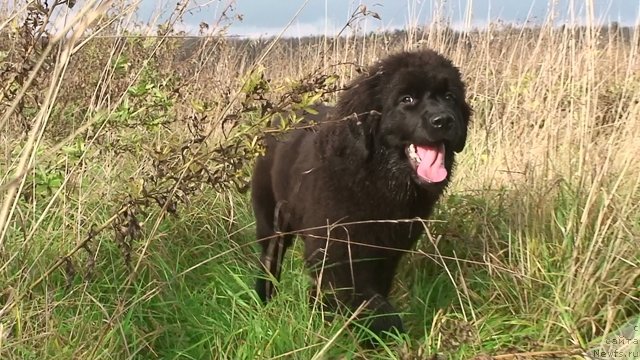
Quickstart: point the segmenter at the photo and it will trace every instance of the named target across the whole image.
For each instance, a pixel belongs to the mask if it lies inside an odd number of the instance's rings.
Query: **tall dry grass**
[[[619,326],[626,319],[637,316],[640,281],[640,162],[640,57],[640,29],[584,27],[544,25],[538,28],[493,26],[483,30],[459,34],[439,25],[392,34],[353,34],[347,37],[288,40],[229,41],[217,36],[187,41],[166,30],[152,38],[113,36],[133,10],[124,3],[93,1],[77,5],[66,26],[44,38],[44,28],[36,27],[29,33],[43,38],[24,37],[28,8],[7,7],[0,22],[3,67],[0,101],[3,146],[0,221],[0,354],[17,357],[17,349],[26,346],[44,357],[56,348],[58,324],[65,323],[97,333],[73,349],[84,357],[100,357],[101,346],[125,353],[122,347],[106,339],[128,308],[157,295],[163,287],[139,274],[157,270],[156,257],[168,259],[171,252],[154,254],[154,249],[167,247],[167,213],[179,212],[186,224],[201,211],[186,206],[190,203],[201,204],[212,196],[228,205],[214,213],[209,227],[225,241],[252,224],[240,217],[241,195],[217,185],[244,181],[260,132],[260,106],[267,99],[286,108],[323,85],[320,75],[337,75],[337,87],[347,82],[361,67],[391,52],[426,46],[446,54],[462,69],[475,113],[468,145],[460,159],[455,181],[438,217],[450,224],[436,229],[473,253],[453,264],[488,274],[480,287],[472,284],[474,277],[454,278],[465,320],[480,330],[488,320],[488,302],[516,317],[526,313],[533,323],[544,322],[538,339],[547,345],[559,341],[586,349],[591,340]],[[89,299],[100,306],[111,297],[123,302],[97,324],[60,310]],[[89,284],[97,266],[100,273],[126,274],[113,284],[113,293],[95,293]],[[236,163],[217,150],[234,141],[243,152]],[[123,294],[134,283],[150,290],[128,302]],[[319,91],[318,99],[333,101],[336,93]],[[202,174],[205,170],[222,174],[213,181]],[[65,10],[63,4],[50,11],[52,17]],[[409,292],[401,287],[396,296],[409,297]],[[173,21],[186,11],[178,8]],[[246,90],[247,83],[262,85]]]

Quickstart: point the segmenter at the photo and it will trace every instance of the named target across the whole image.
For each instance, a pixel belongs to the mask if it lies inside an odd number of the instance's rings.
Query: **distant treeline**
[[[598,44],[603,45],[612,41],[629,44],[633,41],[639,42],[640,36],[634,36],[636,28],[629,26],[620,26],[616,21],[606,26],[591,27],[583,26],[567,26],[563,25],[553,28],[553,33],[562,34],[566,31],[570,31],[570,36],[579,41],[587,40],[590,32],[598,40]],[[428,38],[430,29],[426,27],[410,32],[404,29],[382,32],[372,32],[365,35],[357,35],[354,44],[369,42],[364,40],[383,39],[383,43],[405,43],[411,36],[413,41],[419,41]],[[486,34],[489,29],[476,29],[469,31],[459,31],[444,27],[435,30],[440,41],[451,44],[461,45],[471,51],[480,38],[483,43],[486,42]],[[491,41],[500,42],[507,40],[512,40],[517,37],[526,41],[535,41],[539,36],[541,31],[548,32],[548,28],[538,27],[519,27],[511,25],[502,25],[491,29],[492,35]],[[252,58],[259,55],[262,49],[273,41],[274,37],[254,38],[243,38],[235,36],[227,36],[217,41],[225,41],[227,45],[244,51],[247,57]],[[320,35],[300,37],[284,37],[277,40],[277,47],[293,49],[309,47],[325,43],[332,43],[335,37]],[[217,42],[210,37],[176,34],[177,38],[183,40],[179,51],[176,55],[182,59],[188,58],[203,46]]]

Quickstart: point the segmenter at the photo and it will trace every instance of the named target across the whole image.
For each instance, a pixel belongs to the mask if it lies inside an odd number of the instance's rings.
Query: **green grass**
[[[151,241],[139,272],[134,275],[126,270],[120,251],[105,235],[95,244],[102,251],[91,281],[85,282],[78,273],[67,287],[64,271],[55,271],[44,285],[36,288],[28,301],[22,301],[13,311],[16,321],[2,345],[3,357],[28,359],[57,358],[148,359],[201,359],[312,358],[337,334],[336,338],[323,357],[328,358],[353,358],[358,352],[371,359],[410,356],[437,352],[454,359],[464,359],[479,353],[534,350],[543,347],[571,348],[571,339],[589,333],[578,326],[579,315],[568,308],[570,299],[558,299],[558,289],[566,279],[564,239],[549,236],[554,228],[563,226],[561,219],[540,229],[511,229],[507,192],[499,190],[493,198],[470,195],[451,195],[445,198],[429,228],[433,235],[442,235],[436,248],[425,236],[415,253],[406,255],[393,296],[407,325],[408,335],[381,349],[365,352],[357,347],[353,329],[342,329],[345,317],[324,323],[321,312],[311,309],[307,299],[308,279],[301,261],[299,243],[286,259],[278,297],[263,307],[252,290],[257,271],[251,212],[244,195],[236,196],[232,207],[221,197],[210,194],[197,199],[191,206],[164,221]],[[497,245],[516,253],[522,251],[512,239],[522,235],[539,247],[535,250],[544,256],[539,265],[542,277],[527,279],[506,263],[492,269],[489,261],[482,261],[483,232],[494,231]],[[552,202],[552,211],[559,217],[576,206],[576,198],[563,193]],[[629,313],[638,313],[637,305],[627,302]],[[46,238],[33,238],[34,243],[46,243]],[[536,241],[535,236],[548,237],[545,241]]]

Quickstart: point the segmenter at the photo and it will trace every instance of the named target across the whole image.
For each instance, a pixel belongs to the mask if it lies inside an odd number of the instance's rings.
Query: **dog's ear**
[[[353,154],[359,159],[368,160],[374,152],[375,140],[375,134],[379,125],[379,121],[381,117],[380,113],[376,111],[369,111],[368,113],[360,114],[354,114],[348,119],[346,121],[349,132],[349,139],[347,140],[353,144]]]
[[[383,103],[385,99],[382,97],[383,91],[382,87],[386,85],[383,80],[385,72],[381,64],[376,64],[358,77],[351,83],[339,97],[336,107],[335,113],[343,116],[347,116],[351,114],[362,114],[373,110],[381,112]]]
[[[460,134],[458,136],[457,140],[453,144],[453,150],[457,153],[461,152],[464,148],[466,143],[468,132],[468,127],[470,123],[470,119],[472,114],[472,109],[465,100],[461,106],[462,118],[462,122],[460,130]]]
[[[377,111],[373,110],[363,114],[355,114],[346,121],[349,135],[349,139],[345,139],[353,144],[350,156],[359,160],[365,161],[369,160],[375,151],[375,135],[378,130],[381,114]]]
[[[466,143],[467,135],[468,131],[466,126],[463,126],[460,130],[460,132],[457,137],[456,141],[452,143],[454,152],[459,153],[464,149]]]
[[[316,148],[323,159],[334,157],[340,158],[343,163],[345,159],[352,164],[369,160],[375,150],[375,135],[381,115],[376,111],[372,111],[362,114],[354,114],[345,118],[333,120],[333,123],[323,127],[319,133],[316,142]]]

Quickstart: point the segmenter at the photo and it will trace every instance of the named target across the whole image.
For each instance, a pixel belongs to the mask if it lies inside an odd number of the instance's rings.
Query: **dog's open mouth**
[[[443,143],[433,145],[418,145],[410,144],[405,149],[406,154],[418,177],[422,180],[428,183],[438,183],[444,181],[446,178],[448,173],[445,167],[445,147]]]

